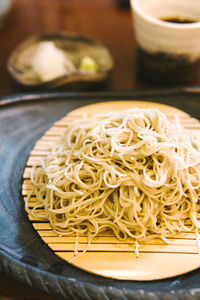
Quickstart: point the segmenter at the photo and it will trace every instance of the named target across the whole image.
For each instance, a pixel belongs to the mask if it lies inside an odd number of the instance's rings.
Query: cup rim
[[[180,30],[189,29],[200,28],[200,21],[192,23],[187,23],[183,24],[177,23],[173,23],[158,19],[150,15],[141,9],[138,3],[138,0],[130,0],[130,2],[132,9],[136,11],[138,15],[144,19],[148,20],[150,23],[154,24],[167,28],[175,28]]]

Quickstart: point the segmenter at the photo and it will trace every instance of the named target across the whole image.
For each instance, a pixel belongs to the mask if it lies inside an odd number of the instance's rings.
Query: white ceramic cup
[[[154,79],[161,82],[178,84],[184,82],[193,82],[198,76],[200,65],[200,0],[131,0],[131,5],[133,18],[134,28],[138,45],[138,52],[139,68],[144,68],[138,72],[142,73],[144,77],[153,77],[149,79]],[[161,19],[174,18],[194,20],[197,22],[184,24],[167,22]]]

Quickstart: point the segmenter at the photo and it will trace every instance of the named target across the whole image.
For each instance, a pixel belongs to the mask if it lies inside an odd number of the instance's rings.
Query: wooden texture
[[[13,0],[13,8],[3,27],[0,31],[0,44],[1,48],[0,63],[0,96],[23,91],[20,87],[13,85],[12,81],[7,71],[6,66],[7,61],[10,54],[14,49],[17,46],[26,39],[33,35],[44,32],[60,31],[75,32],[87,36],[100,42],[109,49],[114,59],[115,67],[108,82],[103,86],[95,86],[95,89],[122,90],[130,90],[136,87],[142,86],[142,83],[137,82],[136,78],[135,61],[135,52],[136,46],[134,34],[132,27],[132,23],[131,14],[129,9],[124,9],[120,10],[115,4],[115,0],[58,0],[54,1],[50,0]]]
[[[47,300],[59,300],[57,299],[59,298],[48,295],[37,290],[24,285],[23,283],[16,281],[16,279],[12,279],[8,277],[1,273],[0,274],[0,300],[23,300],[21,299],[28,300],[34,300],[38,299]]]
[[[199,248],[196,240],[196,236],[194,232],[190,233],[183,232],[175,235],[169,239],[170,243],[166,244],[159,240],[154,240],[147,242],[140,243],[138,248],[140,257],[136,257],[136,245],[134,240],[130,238],[120,242],[112,233],[106,232],[93,239],[89,247],[87,252],[73,260],[72,264],[87,271],[103,276],[126,280],[148,280],[161,279],[179,275],[197,268],[200,266]],[[96,113],[111,111],[118,111],[133,107],[157,108],[164,112],[169,119],[173,120],[175,115],[179,117],[182,124],[187,130],[200,130],[200,122],[184,112],[169,106],[150,102],[128,101],[118,102],[111,102],[94,104],[79,108],[73,111],[59,121],[54,124],[35,145],[27,161],[27,165],[24,174],[24,180],[22,189],[22,193],[25,198],[30,193],[32,186],[30,179],[30,170],[33,165],[47,154],[49,148],[63,132],[69,123],[84,116],[90,116]],[[52,230],[48,220],[41,219],[36,217],[29,216],[30,220],[40,236],[58,256],[69,262],[73,259],[76,247],[76,236],[62,237],[57,236]],[[78,243],[77,248],[79,252],[84,251],[88,245],[87,236],[78,237]],[[36,200],[32,196],[29,207],[33,207]],[[190,226],[189,220],[185,225]]]

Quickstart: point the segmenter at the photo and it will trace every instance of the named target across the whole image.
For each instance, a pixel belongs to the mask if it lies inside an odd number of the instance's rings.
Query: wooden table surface
[[[130,90],[142,85],[136,81],[135,62],[135,41],[133,29],[130,9],[126,8],[122,9],[117,6],[115,0],[30,0],[13,0],[13,8],[3,29],[0,30],[0,96],[2,96],[23,91],[14,85],[6,69],[6,62],[12,50],[25,39],[32,35],[44,32],[48,32],[61,30],[75,32],[82,34],[99,41],[105,45],[110,51],[113,57],[115,65],[111,78],[103,88],[109,90]],[[120,0],[126,2],[128,0]]]

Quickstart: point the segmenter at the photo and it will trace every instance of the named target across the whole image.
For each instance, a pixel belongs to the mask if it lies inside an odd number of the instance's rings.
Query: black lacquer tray
[[[29,285],[47,293],[67,299],[121,300],[134,299],[172,299],[200,299],[200,269],[187,274],[169,279],[149,282],[129,281],[123,281],[105,278],[93,275],[74,267],[58,258],[43,242],[31,225],[25,212],[21,193],[22,177],[27,158],[35,143],[54,122],[79,106],[102,101],[119,100],[146,100],[163,103],[179,108],[196,118],[200,118],[200,88],[195,87],[191,88],[180,88],[174,89],[137,91],[133,92],[81,93],[49,93],[16,95],[0,99],[0,271]]]

